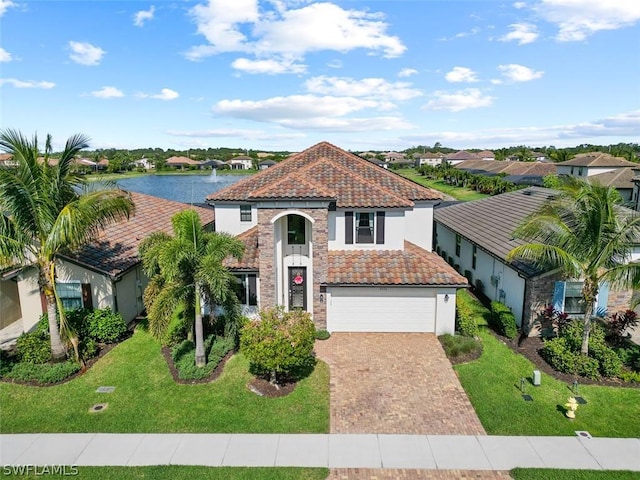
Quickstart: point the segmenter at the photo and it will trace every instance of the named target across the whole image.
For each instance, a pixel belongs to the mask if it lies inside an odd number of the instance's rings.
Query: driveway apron
[[[432,334],[412,333],[334,333],[329,340],[315,342],[316,355],[330,366],[331,433],[351,434],[356,433],[420,434],[441,435],[482,435],[486,434],[436,336]]]

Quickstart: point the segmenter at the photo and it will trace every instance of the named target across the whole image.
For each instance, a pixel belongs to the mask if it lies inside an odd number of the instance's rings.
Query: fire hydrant
[[[567,418],[571,419],[575,419],[575,413],[578,407],[578,403],[574,397],[570,397],[565,405],[566,410],[565,414]]]

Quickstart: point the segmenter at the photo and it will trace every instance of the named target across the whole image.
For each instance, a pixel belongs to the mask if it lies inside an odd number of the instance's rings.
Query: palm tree
[[[76,154],[87,147],[88,137],[78,133],[68,139],[64,149],[56,161],[51,158],[52,148],[50,134],[46,139],[44,152],[39,151],[37,134],[30,141],[17,130],[8,129],[0,132],[0,148],[11,154],[17,166],[0,168],[0,255],[0,267],[33,265],[39,270],[38,285],[46,299],[52,358],[55,362],[66,358],[67,347],[62,338],[71,341],[77,354],[77,340],[69,329],[56,288],[56,256],[83,245],[107,225],[129,216],[135,208],[128,194],[105,184],[87,183],[72,171],[72,163]]]
[[[196,366],[204,366],[206,362],[204,349],[201,307],[203,293],[211,301],[225,302],[233,293],[231,287],[234,277],[223,264],[223,260],[230,256],[240,259],[244,252],[244,245],[234,237],[225,233],[211,233],[204,230],[197,212],[193,208],[178,213],[172,217],[174,237],[162,232],[154,233],[141,242],[140,250],[144,271],[151,280],[144,293],[144,300],[148,315],[150,331],[156,338],[161,339],[168,330],[171,316],[181,303],[190,314],[193,309],[196,347],[195,360]]]
[[[514,232],[515,237],[531,242],[515,248],[508,254],[508,261],[517,258],[530,261],[543,268],[558,268],[566,278],[583,279],[582,296],[585,305],[583,339],[581,349],[581,354],[588,355],[589,337],[594,303],[601,283],[606,282],[613,287],[621,289],[636,288],[640,285],[640,263],[629,262],[632,249],[640,243],[640,214],[623,207],[623,199],[614,187],[606,187],[594,182],[588,183],[568,177],[556,197],[547,202],[540,210],[527,218]]]

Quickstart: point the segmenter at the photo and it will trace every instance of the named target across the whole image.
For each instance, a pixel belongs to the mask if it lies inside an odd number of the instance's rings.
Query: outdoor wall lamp
[[[445,303],[449,301],[449,294],[445,294],[444,299]]]
[[[324,303],[324,294],[321,293],[319,297],[319,299],[320,303]]]

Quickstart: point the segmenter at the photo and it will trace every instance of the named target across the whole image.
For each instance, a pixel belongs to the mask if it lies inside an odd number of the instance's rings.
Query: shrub
[[[185,340],[172,348],[172,357],[175,367],[178,372],[178,377],[183,380],[198,380],[203,379],[209,376],[229,351],[233,350],[235,346],[234,338],[217,337],[210,335],[205,338],[204,343],[205,354],[207,355],[207,365],[198,368],[195,364],[195,344],[189,340]]]
[[[620,358],[614,350],[606,346],[596,346],[595,348],[591,347],[589,353],[598,363],[600,372],[604,377],[616,377],[621,373],[623,364]]]
[[[51,354],[50,340],[48,335],[40,331],[35,331],[28,333],[24,333],[19,336],[16,342],[16,346],[20,362],[31,364],[43,364],[49,361]]]
[[[640,371],[640,346],[634,344],[630,344],[623,348],[618,348],[616,352],[625,366],[637,371]]]
[[[80,341],[79,350],[80,355],[83,360],[86,360],[95,357],[98,353],[99,349],[96,341],[91,338],[86,337]]]
[[[592,379],[596,379],[600,377],[599,368],[599,364],[597,360],[591,357],[578,354],[574,353],[575,359],[575,365],[576,369],[574,373]]]
[[[112,312],[110,308],[95,310],[86,316],[87,331],[87,335],[91,338],[99,342],[108,343],[114,343],[123,337],[127,330],[126,323],[120,314]]]
[[[610,316],[607,325],[607,338],[611,340],[614,343],[620,343],[629,336],[627,332],[628,329],[635,329],[638,325],[639,322],[638,315],[634,310],[627,310],[623,312],[621,311]]]
[[[444,350],[448,358],[455,358],[482,348],[481,343],[474,338],[457,335],[445,334],[439,337]]]
[[[163,345],[174,346],[179,344],[187,338],[190,327],[190,322],[186,321],[182,309],[180,308],[175,311],[170,320],[169,326],[162,340]]]
[[[629,382],[640,383],[640,372],[634,371],[623,371],[618,375],[621,380],[625,382]]]
[[[461,295],[457,295],[456,300],[456,329],[461,335],[469,337],[474,337],[478,335],[479,330],[472,307]]]
[[[320,340],[326,340],[330,338],[330,334],[327,330],[321,329],[320,330],[316,330],[315,335],[315,339]]]
[[[563,373],[576,373],[576,355],[569,348],[567,339],[560,337],[546,341],[539,354],[556,370]]]
[[[492,328],[502,335],[510,339],[517,337],[517,327],[514,315],[508,307],[502,303],[497,301],[491,301],[491,307],[490,324]]]
[[[6,378],[23,382],[28,382],[33,381],[45,384],[48,383],[57,383],[69,377],[75,373],[80,369],[80,365],[70,360],[63,363],[49,364],[41,364],[19,363],[15,364],[11,370],[4,376]]]
[[[216,337],[212,344],[208,357],[208,364],[215,368],[226,355],[235,348],[236,343],[234,339],[229,337]]]
[[[271,382],[276,383],[279,375],[296,376],[296,372],[310,365],[313,360],[312,353],[315,336],[315,327],[308,312],[297,310],[287,312],[281,307],[260,310],[260,320],[251,321],[241,329],[240,344],[241,350],[251,363],[253,371],[258,374],[270,374]]]

